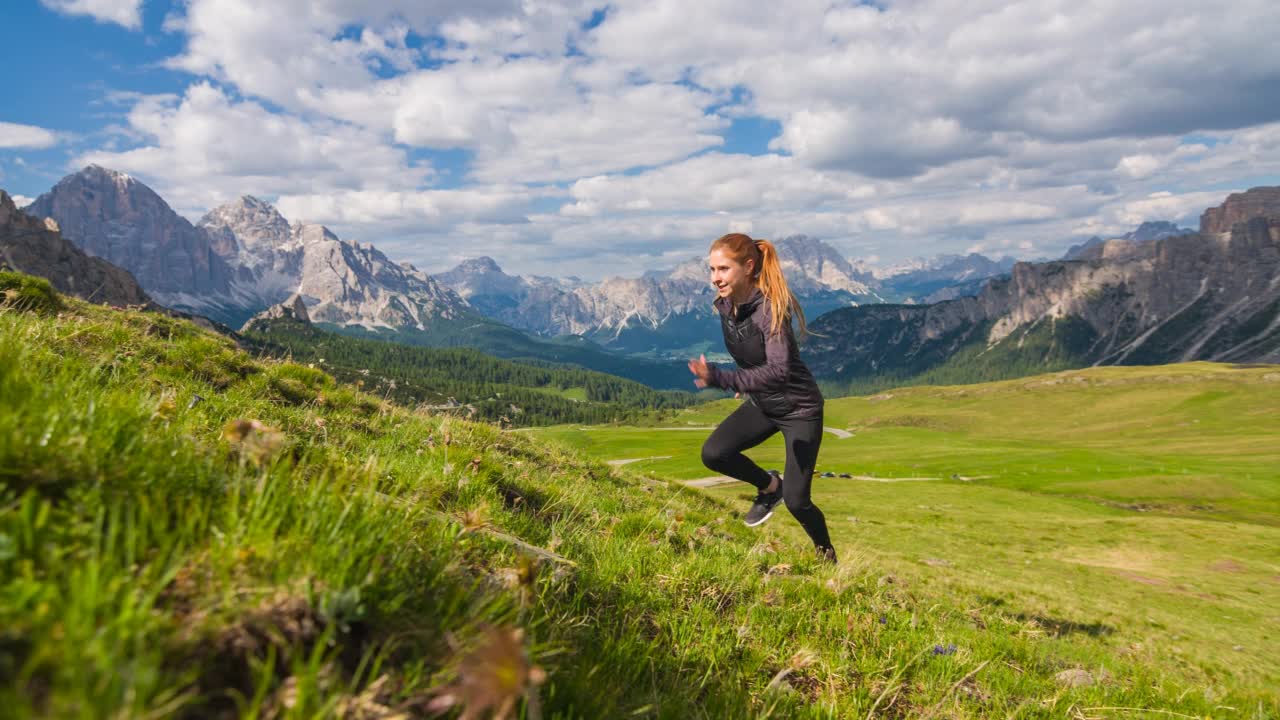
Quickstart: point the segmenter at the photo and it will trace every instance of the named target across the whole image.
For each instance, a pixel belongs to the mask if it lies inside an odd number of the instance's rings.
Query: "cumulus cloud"
[[[88,16],[100,22],[115,23],[132,30],[140,29],[142,24],[141,13],[142,0],[40,0],[44,6],[63,14],[77,16]]]
[[[51,147],[59,143],[61,139],[58,133],[41,127],[0,121],[0,148],[9,149],[25,148],[32,149],[41,149]]]
[[[140,146],[118,151],[93,151],[78,157],[74,164],[96,163],[149,179],[179,208],[204,209],[245,193],[269,196],[288,193],[365,189],[418,188],[431,174],[430,168],[409,162],[407,153],[377,133],[356,126],[322,119],[312,120],[273,112],[253,101],[235,99],[211,84],[203,82],[190,86],[183,97],[143,96],[127,115],[128,132],[145,140]]]
[[[644,270],[628,254],[656,263],[702,251],[709,239],[735,228],[770,237],[800,232],[821,236],[852,255],[895,258],[975,247],[1024,255],[1066,246],[1081,234],[1119,235],[1145,219],[1189,219],[1224,195],[1200,190],[1280,174],[1280,48],[1268,34],[1276,14],[1267,0],[1238,0],[1227,13],[1193,0],[1064,5],[1054,0],[935,0],[853,5],[822,0],[779,2],[640,0],[546,2],[542,0],[278,0],[187,0],[166,21],[165,30],[180,34],[184,48],[166,64],[194,77],[179,96],[135,96],[114,143],[78,156],[145,177],[182,209],[200,210],[245,192],[277,198],[289,215],[333,224],[348,235],[391,245],[425,267],[468,254],[507,255],[514,270],[593,276]],[[419,157],[448,150],[463,167],[448,167],[450,188]]]

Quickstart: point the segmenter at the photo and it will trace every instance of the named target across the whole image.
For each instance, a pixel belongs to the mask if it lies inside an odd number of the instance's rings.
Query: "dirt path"
[[[640,461],[670,458],[672,456],[649,456],[645,457],[620,459],[615,459],[606,461],[608,465],[618,467]]]
[[[855,480],[886,483],[936,481],[940,478],[928,477],[879,477],[863,475],[854,475],[850,478],[824,478],[817,476],[813,479],[822,481],[835,480]],[[707,488],[726,484],[742,482],[736,479],[721,475],[681,481],[685,485],[692,487]]]

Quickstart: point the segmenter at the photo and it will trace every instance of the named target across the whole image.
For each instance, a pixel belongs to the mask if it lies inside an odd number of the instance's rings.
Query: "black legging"
[[[749,483],[762,491],[768,487],[772,477],[741,451],[757,446],[777,432],[782,431],[786,448],[786,458],[782,484],[784,503],[819,548],[831,548],[831,542],[823,513],[811,500],[810,494],[812,477],[823,433],[823,416],[791,420],[769,418],[752,402],[744,402],[717,426],[702,447],[702,461],[709,469]]]

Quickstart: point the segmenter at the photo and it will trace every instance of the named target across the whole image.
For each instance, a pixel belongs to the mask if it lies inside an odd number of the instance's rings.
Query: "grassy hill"
[[[633,381],[584,369],[543,364],[533,365],[495,358],[469,348],[428,348],[354,337],[324,331],[290,317],[255,321],[242,338],[257,353],[322,368],[339,380],[360,385],[368,391],[408,405],[424,404],[442,406],[451,400],[466,406],[456,410],[469,418],[518,426],[575,423],[625,422],[649,415],[649,411],[685,407],[700,401],[694,393],[656,390]]]
[[[1206,678],[1144,649],[1120,652],[1109,634],[1068,631],[1035,615],[1036,605],[1012,592],[983,595],[922,582],[873,552],[847,550],[839,568],[818,567],[784,521],[754,532],[737,522],[742,503],[619,469],[527,432],[410,411],[297,364],[255,360],[224,339],[172,318],[64,301],[34,287],[10,294],[0,282],[0,565],[0,706],[12,717],[417,717],[440,711],[529,718],[1102,717],[1146,707],[1188,716],[1264,717],[1275,712],[1274,696],[1232,674]],[[993,553],[1018,553],[1022,549],[1004,541]]]

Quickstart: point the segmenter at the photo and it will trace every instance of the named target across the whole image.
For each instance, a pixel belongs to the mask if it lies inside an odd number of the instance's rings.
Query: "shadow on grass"
[[[1081,633],[1094,637],[1101,637],[1111,635],[1116,631],[1114,627],[1100,623],[1082,623],[1070,620],[1050,617],[1038,614],[1020,613],[1012,616],[1021,622],[1034,622],[1056,636],[1063,636],[1072,634]]]

